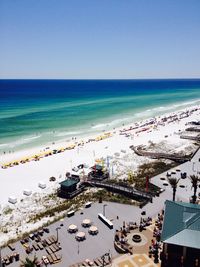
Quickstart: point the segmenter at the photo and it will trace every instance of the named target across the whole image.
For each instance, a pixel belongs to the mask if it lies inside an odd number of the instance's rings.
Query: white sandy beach
[[[136,170],[139,165],[150,160],[146,158],[137,156],[130,148],[130,145],[148,145],[149,141],[158,144],[162,151],[172,152],[173,151],[179,152],[187,150],[187,153],[196,149],[192,141],[181,139],[179,134],[184,131],[188,122],[199,119],[200,111],[200,106],[189,108],[175,113],[152,119],[154,123],[144,126],[145,123],[151,119],[138,123],[140,127],[132,130],[128,130],[132,125],[124,126],[120,128],[113,130],[112,136],[100,141],[86,142],[89,138],[83,140],[85,144],[81,146],[76,144],[75,148],[71,150],[67,150],[61,153],[42,158],[38,161],[32,161],[22,164],[4,169],[0,167],[0,178],[2,182],[0,189],[0,202],[1,208],[0,212],[4,220],[1,223],[1,227],[5,227],[11,219],[14,220],[10,223],[19,226],[19,221],[26,220],[31,213],[36,213],[46,208],[42,205],[45,204],[35,200],[41,199],[41,197],[52,192],[59,186],[59,182],[65,179],[66,172],[72,172],[72,168],[83,163],[91,167],[97,159],[110,157],[110,174],[115,177],[117,175],[126,176],[128,170]],[[11,161],[21,159],[38,153],[44,150],[44,147],[18,152],[12,154],[8,154],[1,157],[0,165],[3,165]],[[176,115],[184,117],[172,122],[161,123],[161,118]],[[65,147],[69,143],[60,143],[49,148],[50,149]],[[9,196],[17,199],[17,203],[14,205],[8,203]],[[23,193],[24,189],[32,191],[32,196],[26,197]],[[46,188],[42,189],[37,186],[40,181],[46,184]],[[26,228],[21,228],[21,232],[30,230],[33,225],[26,226]],[[13,209],[12,213],[6,215],[5,210],[9,208]],[[50,182],[49,179],[52,176],[56,177],[56,182]],[[189,116],[185,118],[182,114],[187,111]],[[13,236],[14,229],[8,235]],[[0,242],[6,238],[3,235]],[[129,134],[126,137],[123,133]],[[76,141],[80,144],[80,139]],[[86,173],[90,169],[85,169]],[[48,204],[51,205],[50,201]],[[128,131],[123,131],[125,129]]]

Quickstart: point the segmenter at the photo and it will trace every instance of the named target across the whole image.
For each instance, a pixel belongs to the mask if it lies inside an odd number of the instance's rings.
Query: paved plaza
[[[166,199],[172,199],[172,190],[169,184],[168,186],[163,185],[164,181],[159,178],[166,178],[166,172],[151,179],[151,182],[166,190],[157,197],[153,198],[153,203],[148,203],[143,209],[133,206],[114,203],[102,202],[104,203],[93,203],[90,208],[84,208],[76,212],[75,215],[69,218],[65,218],[49,226],[50,232],[49,234],[45,233],[43,237],[45,238],[53,234],[56,236],[56,228],[60,227],[58,234],[60,244],[62,248],[59,252],[62,256],[62,261],[55,266],[60,267],[68,266],[74,263],[83,261],[86,259],[92,259],[99,257],[105,253],[110,252],[114,259],[113,266],[120,267],[124,267],[128,266],[138,267],[142,266],[147,267],[160,266],[154,264],[152,260],[142,251],[137,251],[137,246],[132,250],[136,252],[131,256],[124,255],[118,258],[119,254],[114,250],[113,242],[115,230],[121,228],[124,222],[135,222],[139,223],[141,218],[149,216],[154,218],[164,207],[164,203]],[[188,176],[192,174],[198,174],[200,170],[200,164],[199,160],[200,156],[200,151],[198,151],[192,160],[181,165],[174,169],[181,169],[173,175],[179,178],[181,172],[187,172]],[[180,201],[184,201],[188,202],[193,192],[189,178],[180,180],[177,190],[176,199]],[[76,241],[75,234],[69,233],[67,230],[70,224],[74,224],[78,227],[78,231],[85,232],[86,234],[86,239],[80,242]],[[85,219],[89,219],[98,229],[98,234],[93,236],[88,233],[88,228],[84,228],[81,222]],[[112,221],[114,228],[111,230],[98,219],[98,213],[103,213],[104,208],[106,217]],[[20,259],[23,260],[27,256],[20,242],[14,244],[16,251],[20,253]],[[48,253],[44,250],[32,252],[30,257],[32,257],[36,254],[38,258],[40,258]],[[14,253],[7,247],[2,250],[2,257]],[[8,266],[17,267],[19,266],[19,262],[14,262]],[[146,215],[142,216],[141,212],[146,210]],[[197,194],[199,195],[200,189],[198,188]],[[179,185],[184,185],[184,187],[180,187]]]
[[[124,222],[140,222],[141,213],[144,209],[146,212],[146,216],[150,216],[154,217],[162,209],[165,198],[165,191],[160,198],[155,198],[154,203],[147,204],[143,209],[133,206],[114,203],[110,203],[104,202],[100,204],[94,202],[90,208],[85,208],[76,212],[74,216],[57,222],[49,226],[50,232],[49,234],[44,234],[43,239],[52,234],[56,236],[56,228],[59,227],[58,235],[62,250],[58,253],[62,253],[62,262],[55,265],[59,267],[63,266],[63,261],[66,267],[74,263],[82,261],[87,258],[92,259],[99,257],[105,253],[110,252],[114,258],[119,254],[114,250],[113,242],[115,230],[121,228]],[[75,234],[68,233],[67,229],[70,224],[74,224],[78,226],[78,231],[82,231],[86,233],[86,239],[80,242],[76,241]],[[93,236],[88,233],[88,228],[85,228],[81,225],[83,220],[87,218],[90,219],[93,225],[97,226],[99,233]],[[113,222],[114,228],[111,230],[98,219],[98,213],[103,213],[103,207],[105,204],[105,215]],[[25,259],[26,255],[25,250],[19,241],[15,245],[16,251],[20,253],[21,259]],[[39,258],[47,254],[45,250],[41,250],[43,251],[31,252],[32,258],[36,252],[36,254]],[[2,250],[2,257],[12,254],[11,250],[7,247]],[[19,262],[15,262],[9,265],[10,267],[19,267]]]

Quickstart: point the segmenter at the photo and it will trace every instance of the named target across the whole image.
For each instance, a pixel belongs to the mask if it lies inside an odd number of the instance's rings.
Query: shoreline
[[[0,157],[4,159],[4,156],[11,157],[16,154],[25,153],[28,151],[33,151],[34,153],[49,146],[53,147],[53,148],[63,144],[73,142],[73,138],[76,138],[78,140],[85,139],[99,135],[106,131],[112,132],[114,129],[119,130],[123,127],[147,120],[150,118],[156,118],[166,116],[173,113],[178,113],[187,109],[190,109],[194,106],[199,106],[200,99],[195,98],[184,102],[179,103],[175,103],[170,105],[147,108],[143,110],[138,110],[133,113],[123,114],[122,119],[119,114],[112,117],[106,122],[101,119],[95,123],[90,124],[91,129],[88,129],[89,124],[82,128],[81,129],[75,128],[69,130],[61,128],[62,129],[53,129],[49,131],[45,132],[37,132],[27,135],[21,137],[15,138],[7,142],[6,139],[0,146]],[[36,140],[43,136],[43,140],[40,140],[41,143],[36,144],[34,143],[32,144],[27,141],[30,140]],[[46,134],[48,139],[50,138],[55,138],[44,143],[43,141]],[[160,111],[162,115],[154,114],[154,113]],[[4,145],[8,149],[3,149]],[[22,147],[27,144],[28,147]],[[53,134],[56,135],[53,137]],[[47,135],[51,135],[51,137]]]
[[[15,152],[3,154],[1,154],[0,167],[8,162],[19,160],[24,158],[25,157],[30,157],[36,154],[47,151],[56,149],[58,150],[64,147],[73,145],[77,146],[77,144],[79,144],[83,142],[85,143],[90,139],[94,139],[105,134],[107,132],[111,133],[111,135],[120,133],[124,129],[126,129],[135,130],[130,128],[134,128],[133,126],[137,125],[137,127],[144,127],[145,122],[152,121],[152,120],[157,121],[158,119],[161,120],[162,118],[169,117],[173,115],[179,115],[180,113],[195,109],[195,108],[200,109],[200,105],[194,105],[196,106],[189,107],[179,110],[172,112],[168,112],[163,114],[159,116],[151,117],[141,120],[126,124],[123,123],[121,126],[115,128],[115,127],[111,130],[106,131],[106,129],[104,129],[95,134],[93,134],[85,136],[75,136],[67,140],[61,139],[55,142],[49,142],[44,145],[35,146],[27,149],[22,149]]]
[[[84,163],[89,167],[85,169],[85,175],[90,169],[88,168],[103,158],[106,165],[106,159],[109,159],[111,178],[116,178],[125,179],[129,171],[135,171],[142,164],[155,161],[153,159],[137,156],[130,148],[131,145],[143,145],[150,146],[152,143],[157,145],[156,149],[166,151],[192,151],[196,148],[192,141],[180,139],[180,132],[184,131],[188,122],[199,118],[200,110],[200,106],[194,106],[180,111],[142,121],[135,124],[127,125],[114,130],[111,137],[98,141],[89,142],[79,146],[77,145],[74,149],[65,151],[48,157],[45,157],[38,161],[32,161],[5,169],[0,168],[0,177],[4,182],[4,186],[0,190],[0,209],[2,221],[1,228],[4,229],[9,228],[9,234],[2,234],[1,240],[7,240],[12,238],[17,229],[21,229],[22,233],[39,227],[49,219],[49,217],[33,224],[27,223],[31,216],[46,210],[48,208],[64,201],[58,198],[52,200],[50,195],[55,193],[61,181],[65,179],[66,172],[72,172],[72,168]],[[8,197],[13,197],[17,199],[17,203],[13,205],[8,202]],[[46,183],[46,188],[42,189],[37,185],[41,182]],[[31,191],[31,195],[26,197],[23,193],[23,190]],[[55,182],[50,182],[49,178],[53,176],[57,178]],[[167,118],[168,121],[163,124],[162,120]],[[177,120],[177,116],[182,116],[183,118]],[[26,157],[29,151],[25,151]],[[20,225],[23,221],[24,226]]]

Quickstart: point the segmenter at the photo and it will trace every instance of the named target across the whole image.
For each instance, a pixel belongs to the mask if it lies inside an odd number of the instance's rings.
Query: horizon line
[[[178,77],[168,78],[161,77],[163,78],[0,78],[0,80],[89,80],[87,81],[92,80],[90,81],[95,80],[103,81],[106,80],[130,80],[128,81],[133,80],[200,80],[200,77],[193,77],[182,78]]]

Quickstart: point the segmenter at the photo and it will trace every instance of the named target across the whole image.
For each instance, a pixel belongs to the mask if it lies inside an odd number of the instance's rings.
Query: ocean
[[[191,106],[200,104],[200,79],[190,80],[186,79],[184,80],[0,80],[0,153],[11,151],[16,151],[32,147],[44,145],[63,140],[69,140],[73,137],[78,137],[97,134],[111,129],[147,118],[179,110]]]

